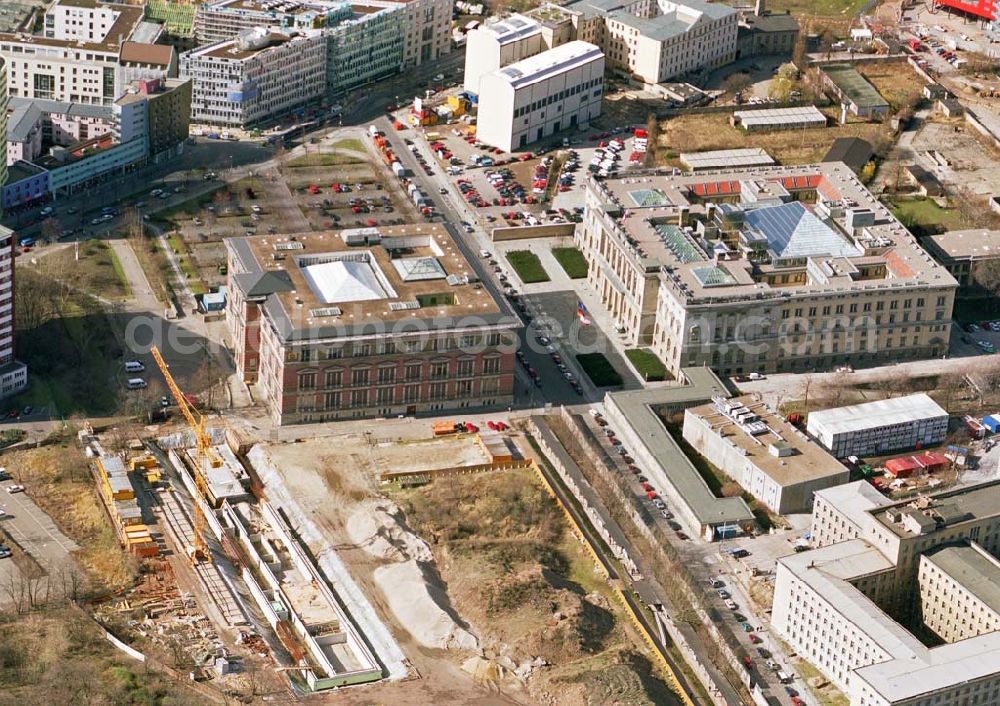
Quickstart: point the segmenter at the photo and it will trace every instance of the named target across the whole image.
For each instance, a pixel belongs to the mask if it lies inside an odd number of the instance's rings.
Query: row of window
[[[366,408],[373,405],[390,405],[398,403],[413,404],[421,402],[468,398],[477,394],[473,380],[433,383],[427,386],[426,395],[421,384],[403,386],[400,396],[394,387],[345,391],[326,392],[314,400],[300,399],[297,405],[297,413],[352,408]],[[500,390],[499,380],[495,378],[483,378],[478,387],[478,394],[497,394]]]
[[[373,379],[377,385],[390,385],[397,382],[397,377],[406,382],[415,382],[423,380],[424,363],[415,362],[404,365],[401,377],[397,376],[398,368],[394,366],[373,369],[369,368],[353,368],[349,371],[341,369],[322,371],[303,371],[297,374],[297,387],[299,391],[316,389],[318,382],[322,382],[324,388],[334,388],[348,385],[355,386],[366,386],[372,384]],[[445,361],[430,363],[428,367],[428,379],[433,380],[447,379],[451,377],[466,378],[480,373],[484,375],[493,375],[501,372],[501,357],[483,358],[480,370],[476,370],[475,360],[458,360],[453,368],[450,361]]]
[[[550,95],[545,98],[535,101],[530,104],[516,109],[514,113],[514,118],[523,116],[574,95],[585,92],[597,86],[603,86],[603,78],[598,77]],[[594,98],[600,95],[600,91],[594,91]]]
[[[416,339],[400,341],[387,340],[376,344],[370,343],[339,344],[312,348],[290,348],[286,350],[285,360],[304,362],[339,359],[350,357],[365,357],[389,355],[427,353],[457,350],[470,351],[484,346],[494,348],[503,345],[508,345],[512,342],[499,333],[490,333],[485,335],[465,335],[455,338]]]

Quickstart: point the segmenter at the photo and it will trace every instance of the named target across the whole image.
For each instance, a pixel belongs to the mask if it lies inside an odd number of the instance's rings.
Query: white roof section
[[[865,528],[867,513],[871,510],[891,505],[892,501],[885,497],[868,482],[863,480],[814,491],[815,495],[822,498],[857,526],[861,530]]]
[[[402,280],[407,282],[414,281],[442,279],[448,276],[436,257],[429,257],[401,258],[391,261]]]
[[[692,170],[719,168],[754,166],[766,166],[775,164],[775,160],[762,148],[738,149],[710,151],[691,153],[681,153],[680,158],[681,162],[686,165]]]
[[[808,426],[815,427],[822,426],[824,432],[838,434],[947,416],[947,412],[936,403],[924,392],[911,395],[825,410],[810,413]]]
[[[600,48],[587,42],[575,40],[502,68],[493,73],[507,82],[515,89],[559,75],[599,60],[603,61],[604,55]]]
[[[521,40],[539,33],[541,29],[541,24],[535,20],[520,14],[514,14],[502,21],[486,25],[481,25],[479,29],[493,34],[497,42],[502,45]]]
[[[806,584],[836,613],[860,630],[890,656],[890,660],[856,669],[854,673],[890,703],[897,703],[924,694],[965,683],[1000,672],[1000,631],[957,642],[929,648],[847,581],[869,574],[894,568],[894,564],[866,540],[856,539],[781,558],[777,561]]]
[[[366,261],[342,260],[335,260],[303,267],[301,271],[319,299],[325,303],[334,303],[367,301],[387,298],[387,294],[378,279],[370,263]]]
[[[776,127],[798,125],[810,125],[825,126],[827,122],[826,116],[814,105],[800,107],[768,109],[746,110],[735,111],[734,115],[745,128],[760,126],[766,127],[771,126]]]

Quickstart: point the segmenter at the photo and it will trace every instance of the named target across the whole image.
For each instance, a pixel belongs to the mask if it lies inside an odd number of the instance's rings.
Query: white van
[[[127,373],[134,373],[143,372],[145,369],[144,365],[138,361],[126,361],[124,368]]]
[[[127,386],[129,390],[143,389],[147,387],[147,384],[145,380],[141,378],[131,378],[127,380]]]

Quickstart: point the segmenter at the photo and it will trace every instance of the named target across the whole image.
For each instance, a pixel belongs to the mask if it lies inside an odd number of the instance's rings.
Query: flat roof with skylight
[[[940,287],[943,292],[957,285],[953,277],[933,259],[882,202],[877,200],[846,165],[834,162],[796,166],[740,166],[731,165],[685,173],[664,169],[633,172],[618,178],[588,180],[588,202],[605,214],[628,257],[641,272],[659,272],[675,298],[693,304],[707,304],[739,298],[770,299],[827,292],[901,289],[918,285]],[[739,159],[740,154],[709,154],[707,164]],[[702,153],[691,156],[695,164],[706,155]]]
[[[361,228],[296,235],[257,236],[227,239],[226,243],[233,266],[229,283],[247,299],[264,301],[264,309],[289,339],[320,338],[354,328],[410,320],[430,321],[441,327],[465,317],[477,317],[489,325],[513,318],[479,281],[477,275],[447,229],[441,224],[414,224],[374,228]]]

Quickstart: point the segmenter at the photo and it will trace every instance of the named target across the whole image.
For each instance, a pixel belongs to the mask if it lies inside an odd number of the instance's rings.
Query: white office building
[[[237,38],[201,47],[184,53],[181,57],[181,77],[193,79],[191,122],[228,127],[242,127],[255,124],[325,96],[327,48],[323,36],[318,32],[292,36],[260,28],[242,32]]]
[[[657,0],[577,0],[560,8],[574,27],[574,38],[598,44],[606,54],[609,69],[635,77],[647,84],[661,83],[684,74],[709,70],[729,63],[737,57],[738,12],[727,4],[700,0]],[[554,6],[547,6],[550,25],[556,22]]]
[[[477,136],[480,141],[507,151],[519,149],[530,143],[567,128],[585,125],[600,115],[603,95],[604,55],[600,48],[587,42],[573,41],[485,75],[481,78]]]
[[[146,78],[159,78],[176,75],[176,55],[171,47],[156,44],[162,33],[162,25],[145,21],[143,8],[139,6],[100,2],[93,0],[59,0],[45,11],[42,34],[0,33],[0,56],[6,60],[8,88],[10,96],[110,106],[130,80]]]
[[[809,413],[806,431],[837,457],[879,455],[901,449],[917,448],[942,442],[947,434],[948,414],[925,393],[906,396]]]
[[[502,21],[484,25],[470,31],[467,35],[464,74],[464,86],[465,90],[478,95],[480,91],[480,79],[484,76],[508,65],[536,55],[549,48],[543,42],[541,23],[535,20],[520,14],[515,14]]]

